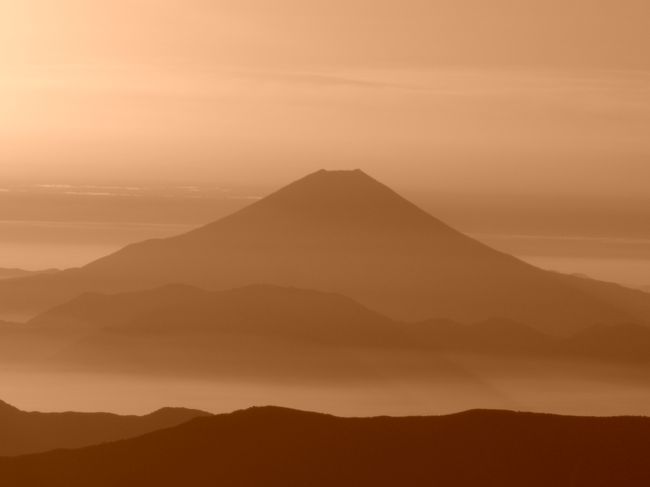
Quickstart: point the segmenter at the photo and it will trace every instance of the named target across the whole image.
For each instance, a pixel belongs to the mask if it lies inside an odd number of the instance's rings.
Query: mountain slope
[[[0,456],[13,456],[64,448],[76,448],[138,436],[161,429],[171,427],[208,414],[201,411],[179,408],[166,408],[144,416],[121,416],[105,413],[78,413],[74,412],[56,413],[24,412],[0,400]]]
[[[272,284],[330,291],[347,295],[376,310],[397,319],[417,320],[442,317],[463,321],[474,321],[497,316],[519,321],[553,333],[568,333],[597,323],[650,322],[650,297],[642,292],[543,271],[490,248],[452,229],[360,171],[318,171],[228,217],[183,235],[167,239],[148,241],[133,245],[81,268],[50,275],[0,282],[0,310],[7,313],[42,311],[87,291],[111,292],[144,289],[174,282],[189,284],[211,289],[225,289],[253,284]]]
[[[14,487],[138,486],[221,485],[229,487],[250,486],[350,486],[443,485],[449,487],[499,486],[560,487],[638,487],[650,484],[650,467],[646,461],[650,445],[650,419],[632,417],[610,418],[569,417],[501,411],[472,411],[448,416],[393,418],[343,418],[270,407],[265,407],[194,420],[186,424],[133,439],[79,450],[57,452],[0,460],[0,478]]]

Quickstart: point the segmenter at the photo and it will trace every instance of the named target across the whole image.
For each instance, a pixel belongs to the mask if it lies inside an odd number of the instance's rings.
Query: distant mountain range
[[[133,245],[81,268],[45,275],[0,281],[0,316],[33,316],[88,291],[107,292],[137,291],[172,283],[180,283],[220,290],[255,284],[271,284],[334,292],[351,297],[368,307],[394,319],[416,321],[435,318],[445,318],[463,322],[474,322],[499,317],[527,324],[541,331],[565,336],[597,324],[650,323],[650,297],[647,293],[593,280],[544,271],[488,247],[460,233],[415,206],[385,186],[358,170],[354,171],[318,171],[228,217],[177,237],[148,241]]]
[[[43,352],[47,339],[57,344],[50,348],[51,364],[67,364],[84,370],[97,369],[116,372],[137,371],[159,374],[179,374],[263,378],[284,378],[339,381],[428,377],[441,377],[470,380],[470,375],[418,342],[422,337],[419,326],[400,323],[369,310],[351,299],[332,293],[260,285],[225,291],[207,291],[185,285],[171,285],[147,291],[110,295],[86,294],[36,317],[26,324],[17,326],[28,336],[22,343],[45,343],[35,354],[22,352],[31,357]]]
[[[206,412],[180,408],[165,408],[144,416],[122,416],[106,413],[80,413],[74,412],[56,413],[24,412],[0,400],[0,456],[14,456],[65,448],[76,448],[139,436],[150,432],[178,425],[198,417],[210,415]]]
[[[449,353],[520,358],[537,358],[609,362],[650,367],[650,328],[642,325],[595,325],[565,337],[544,334],[528,326],[501,317],[466,325],[447,320],[431,320],[414,323],[393,320],[368,309],[351,299],[337,294],[261,285],[225,291],[207,291],[186,285],[170,285],[146,291],[107,295],[88,293],[38,316],[26,324],[7,326],[0,349],[5,357],[15,354],[33,363],[46,354],[51,364],[66,364],[85,370],[99,369],[112,372],[137,371],[159,374],[222,375],[239,377],[356,380],[443,377],[472,382],[472,374],[445,358]]]
[[[148,484],[163,487],[218,485],[232,487],[267,486],[353,487],[366,486],[381,487],[442,485],[446,487],[613,487],[638,487],[650,485],[650,468],[647,457],[650,446],[650,419],[638,417],[598,418],[560,416],[502,411],[476,410],[447,416],[409,417],[344,418],[272,407],[260,407],[212,417],[198,418],[178,426],[131,439],[75,450],[64,450],[14,458],[0,458],[0,480],[11,487],[141,487]]]
[[[0,268],[0,279],[10,279],[22,277],[32,276],[42,274],[50,274],[58,271],[58,269],[48,269],[36,271],[32,271],[20,269],[12,268]]]

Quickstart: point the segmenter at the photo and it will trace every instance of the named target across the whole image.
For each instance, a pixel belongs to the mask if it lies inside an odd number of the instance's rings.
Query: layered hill
[[[63,364],[86,370],[119,371],[259,378],[323,379],[340,381],[359,380],[449,379],[481,385],[468,370],[448,359],[447,354],[545,360],[626,365],[642,371],[650,364],[650,328],[642,325],[603,325],[586,328],[567,337],[545,334],[529,326],[506,319],[493,319],[467,324],[446,320],[430,320],[414,323],[396,321],[370,310],[349,298],[332,293],[264,285],[251,286],[225,291],[208,291],[186,285],[170,285],[146,291],[112,294],[87,293],[36,317],[26,324],[10,326],[3,339],[3,355],[19,353],[35,364],[39,355],[48,354],[48,367]]]
[[[179,426],[132,439],[78,450],[53,452],[23,457],[0,459],[0,478],[13,487],[134,486],[222,485],[230,487],[257,486],[350,486],[443,485],[449,487],[499,486],[560,487],[638,487],[650,484],[650,468],[647,457],[650,446],[650,419],[637,417],[602,418],[572,417],[502,411],[476,410],[448,416],[390,418],[343,418],[272,407],[262,407],[196,420]]]
[[[134,437],[165,428],[173,427],[198,417],[210,415],[201,411],[179,408],[164,408],[144,416],[122,416],[106,413],[80,413],[74,412],[56,413],[24,412],[0,400],[0,456],[14,456],[65,448],[76,448]]]
[[[37,316],[23,326],[33,329],[49,330],[54,329],[88,331],[103,329],[133,333],[163,332],[176,332],[190,334],[196,332],[238,333],[347,346],[356,345],[395,346],[398,339],[408,337],[408,331],[399,323],[369,309],[347,297],[332,293],[267,285],[257,285],[223,291],[208,291],[188,285],[169,285],[144,291],[113,294],[87,293]],[[416,326],[405,325],[416,332]]]
[[[0,282],[0,310],[6,315],[35,314],[87,291],[114,292],[145,289],[171,283],[189,284],[211,289],[225,289],[253,284],[271,284],[321,290],[347,295],[374,309],[395,319],[418,320],[441,317],[464,321],[473,321],[501,317],[523,322],[547,332],[568,333],[599,323],[612,324],[627,322],[650,323],[650,296],[646,293],[596,281],[544,271],[488,247],[462,234],[420,209],[377,181],[358,171],[319,171],[296,182],[230,216],[180,236],[135,244],[83,267],[54,274]]]
[[[263,285],[252,286],[226,291],[208,291],[184,285],[171,285],[146,291],[110,295],[86,294],[38,316],[22,326],[30,331],[30,336],[68,337],[68,341],[50,361],[52,365],[65,364],[86,370],[98,369],[115,372],[134,371],[161,374],[181,374],[237,377],[298,379],[347,381],[351,380],[437,378],[471,381],[471,375],[431,352],[426,327],[397,322],[370,310],[349,298],[331,293]]]

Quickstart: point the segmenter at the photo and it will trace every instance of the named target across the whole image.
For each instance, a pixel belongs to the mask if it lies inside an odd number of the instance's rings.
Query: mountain
[[[650,364],[650,327],[640,325],[592,326],[566,337],[545,334],[529,326],[506,319],[494,318],[466,325],[449,320],[431,320],[414,323],[396,321],[370,310],[349,298],[333,293],[265,285],[258,285],[224,291],[208,291],[185,285],[169,285],[147,291],[111,294],[87,293],[36,317],[26,324],[9,326],[0,345],[1,357],[24,356],[27,363],[42,362],[43,355],[48,369],[61,365],[89,371],[152,373],[158,375],[201,375],[259,379],[324,380],[329,381],[443,379],[485,387],[476,377],[487,374],[480,366],[487,357],[500,357],[515,360],[539,359],[588,363],[643,366]],[[470,368],[447,354],[475,357]]]
[[[58,271],[58,269],[48,269],[37,271],[30,271],[21,269],[13,268],[0,268],[0,279],[11,279],[13,278],[31,276],[41,274],[50,274]]]
[[[180,408],[165,408],[144,416],[122,416],[106,413],[79,413],[75,412],[55,413],[28,412],[22,411],[0,400],[0,429],[2,437],[0,444],[0,456],[14,456],[65,448],[76,448],[139,436],[154,431],[178,425],[198,417],[210,415],[206,412]]]
[[[414,321],[435,318],[447,318],[464,322],[478,321],[497,316],[528,324],[546,332],[565,334],[599,323],[614,324],[627,322],[650,323],[650,295],[620,286],[541,270],[486,246],[462,234],[425,212],[361,171],[318,171],[223,219],[177,237],[147,241],[132,245],[83,267],[54,274],[2,281],[0,285],[0,310],[5,315],[33,315],[88,291],[109,292],[136,291],[171,283],[189,284],[209,289],[225,289],[253,284],[271,284],[341,293],[395,319]]]
[[[182,374],[239,377],[338,380],[393,380],[398,378],[441,377],[473,381],[472,376],[430,351],[426,327],[397,322],[368,309],[349,298],[337,294],[275,286],[259,285],[224,291],[207,291],[189,286],[171,285],[146,291],[109,295],[85,294],[36,317],[22,327],[31,330],[30,340],[34,342],[34,336],[69,337],[69,341],[51,361],[50,366],[63,363],[87,370],[99,368],[110,372],[135,370],[159,374]]]
[[[650,445],[650,419],[638,417],[601,418],[560,416],[502,411],[476,410],[447,416],[407,417],[344,418],[272,407],[262,407],[194,420],[182,425],[136,438],[78,450],[52,452],[15,458],[0,458],[0,478],[13,487],[137,486],[220,485],[231,487],[266,486],[409,486],[442,485],[449,487],[497,486],[502,487],[575,487],[638,487],[650,484],[650,467],[647,461],[647,452]]]
[[[169,284],[161,287],[140,291],[112,294],[114,295],[88,292],[44,312],[29,320],[27,324],[33,327],[41,327],[78,330],[95,329],[105,326],[117,326],[125,324],[140,316],[161,308],[183,306],[189,313],[195,303],[205,304],[210,301],[214,294],[194,286]]]
[[[169,285],[145,291],[113,294],[88,293],[35,317],[25,325],[32,328],[53,328],[89,330],[106,328],[133,333],[177,331],[181,333],[204,332],[237,333],[307,341],[346,346],[355,345],[394,346],[396,340],[405,339],[409,334],[407,329],[415,326],[404,325],[370,310],[351,299],[341,295],[316,291],[267,285],[255,285],[224,291],[208,291],[187,285]]]

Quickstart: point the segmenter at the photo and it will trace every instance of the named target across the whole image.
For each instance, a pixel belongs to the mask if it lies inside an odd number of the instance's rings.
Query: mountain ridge
[[[370,381],[379,370],[384,377],[436,377],[436,368],[458,378],[464,378],[444,359],[447,352],[497,357],[526,358],[548,358],[556,360],[600,360],[602,364],[650,364],[650,327],[631,324],[588,327],[567,337],[549,335],[525,324],[502,318],[494,318],[473,323],[461,323],[443,319],[413,323],[396,321],[373,311],[349,298],[334,293],[266,285],[255,285],[226,291],[208,291],[188,286],[167,286],[142,292],[85,295],[91,298],[90,303],[82,296],[36,317],[26,325],[35,337],[40,333],[57,336],[68,334],[72,339],[55,361],[89,369],[99,365],[105,368],[130,366],[157,373],[183,372],[185,366],[197,373],[217,373],[276,374],[280,377],[327,378],[348,381],[361,376]],[[330,360],[334,354],[339,362]]]
[[[346,418],[276,407],[256,407],[227,414],[195,419],[182,425],[135,438],[77,450],[53,452],[14,458],[0,458],[0,476],[16,487],[57,487],[171,485],[203,485],[216,479],[229,487],[307,485],[315,487],[337,485],[344,486],[445,485],[451,487],[485,486],[490,487],[604,486],[638,487],[650,481],[646,455],[650,440],[650,419],[639,417],[579,417],[492,410],[472,410],[446,416]]]
[[[163,408],[148,414],[140,416],[130,415],[124,416],[108,413],[59,412],[53,413],[23,411],[3,401],[0,401],[0,428],[2,432],[2,440],[0,444],[0,456],[16,456],[63,448],[70,449],[134,437],[165,428],[176,426],[197,417],[210,415],[206,412],[185,408]]]

